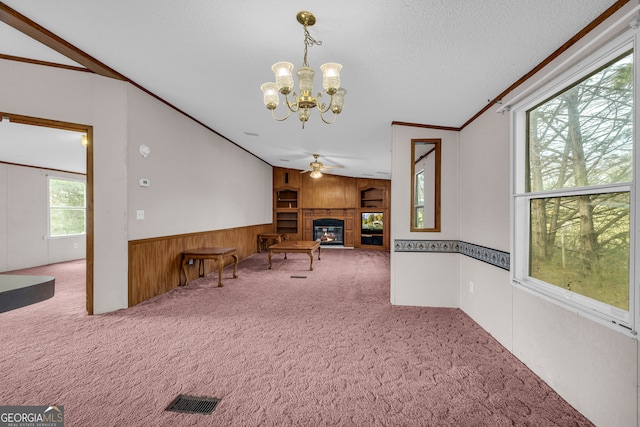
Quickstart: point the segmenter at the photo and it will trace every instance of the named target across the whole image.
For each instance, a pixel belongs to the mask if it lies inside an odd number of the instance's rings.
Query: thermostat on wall
[[[141,178],[143,179],[139,179],[139,185],[143,187],[150,187],[150,181],[149,179]]]

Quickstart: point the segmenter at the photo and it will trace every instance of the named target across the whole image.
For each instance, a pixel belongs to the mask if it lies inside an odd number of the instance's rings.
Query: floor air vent
[[[166,409],[166,411],[170,411],[183,413],[200,414],[211,414],[215,409],[220,400],[219,398],[199,397],[183,395],[179,395]]]
[[[289,277],[294,278],[298,278],[303,279],[307,278],[307,276],[293,275]]]

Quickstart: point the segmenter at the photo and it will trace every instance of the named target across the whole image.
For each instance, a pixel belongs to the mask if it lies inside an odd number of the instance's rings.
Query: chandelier
[[[334,123],[343,108],[346,90],[340,87],[340,73],[342,65],[335,63],[325,63],[320,68],[323,75],[322,82],[324,91],[330,97],[328,105],[318,101],[322,94],[318,92],[317,97],[313,97],[313,82],[315,71],[308,65],[307,58],[308,47],[323,44],[315,39],[308,33],[308,26],[315,25],[316,17],[310,12],[302,11],[297,14],[297,21],[304,26],[304,56],[303,65],[297,71],[299,95],[293,92],[293,102],[289,98],[294,82],[292,74],[293,64],[286,62],[278,62],[272,66],[276,81],[265,83],[261,86],[264,103],[267,109],[271,110],[273,119],[280,121],[286,120],[292,112],[297,113],[304,129],[304,124],[308,121],[312,108],[317,108],[323,121],[328,124]],[[280,102],[279,93],[283,94],[285,99],[283,103],[287,108],[286,116],[280,118],[276,116],[275,110]],[[330,111],[333,113],[333,119],[329,121],[325,119],[324,114]]]

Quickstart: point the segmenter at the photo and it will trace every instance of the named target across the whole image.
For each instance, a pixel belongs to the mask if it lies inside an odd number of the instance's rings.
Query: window
[[[62,237],[72,235],[84,234],[86,230],[86,183],[81,181],[49,177],[49,237]]]
[[[415,178],[414,189],[415,187],[414,214],[415,228],[424,228],[424,201],[425,197],[424,186],[424,169],[415,174]]]
[[[633,240],[632,205],[634,186],[634,54],[628,41],[598,54],[563,77],[513,109],[515,147],[513,231],[514,263],[512,274],[515,283],[616,324],[633,330]]]

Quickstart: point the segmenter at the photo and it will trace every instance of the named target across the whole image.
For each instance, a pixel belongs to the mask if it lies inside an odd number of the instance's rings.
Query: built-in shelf
[[[360,208],[380,208],[384,207],[384,189],[380,188],[369,188],[360,192]]]
[[[276,211],[276,233],[298,234],[298,214],[297,210],[292,212],[282,211]]]
[[[374,235],[361,234],[361,245],[369,246],[383,246],[384,244],[384,237],[382,234]]]
[[[298,209],[298,192],[293,190],[281,190],[276,192],[276,208],[287,208]]]

